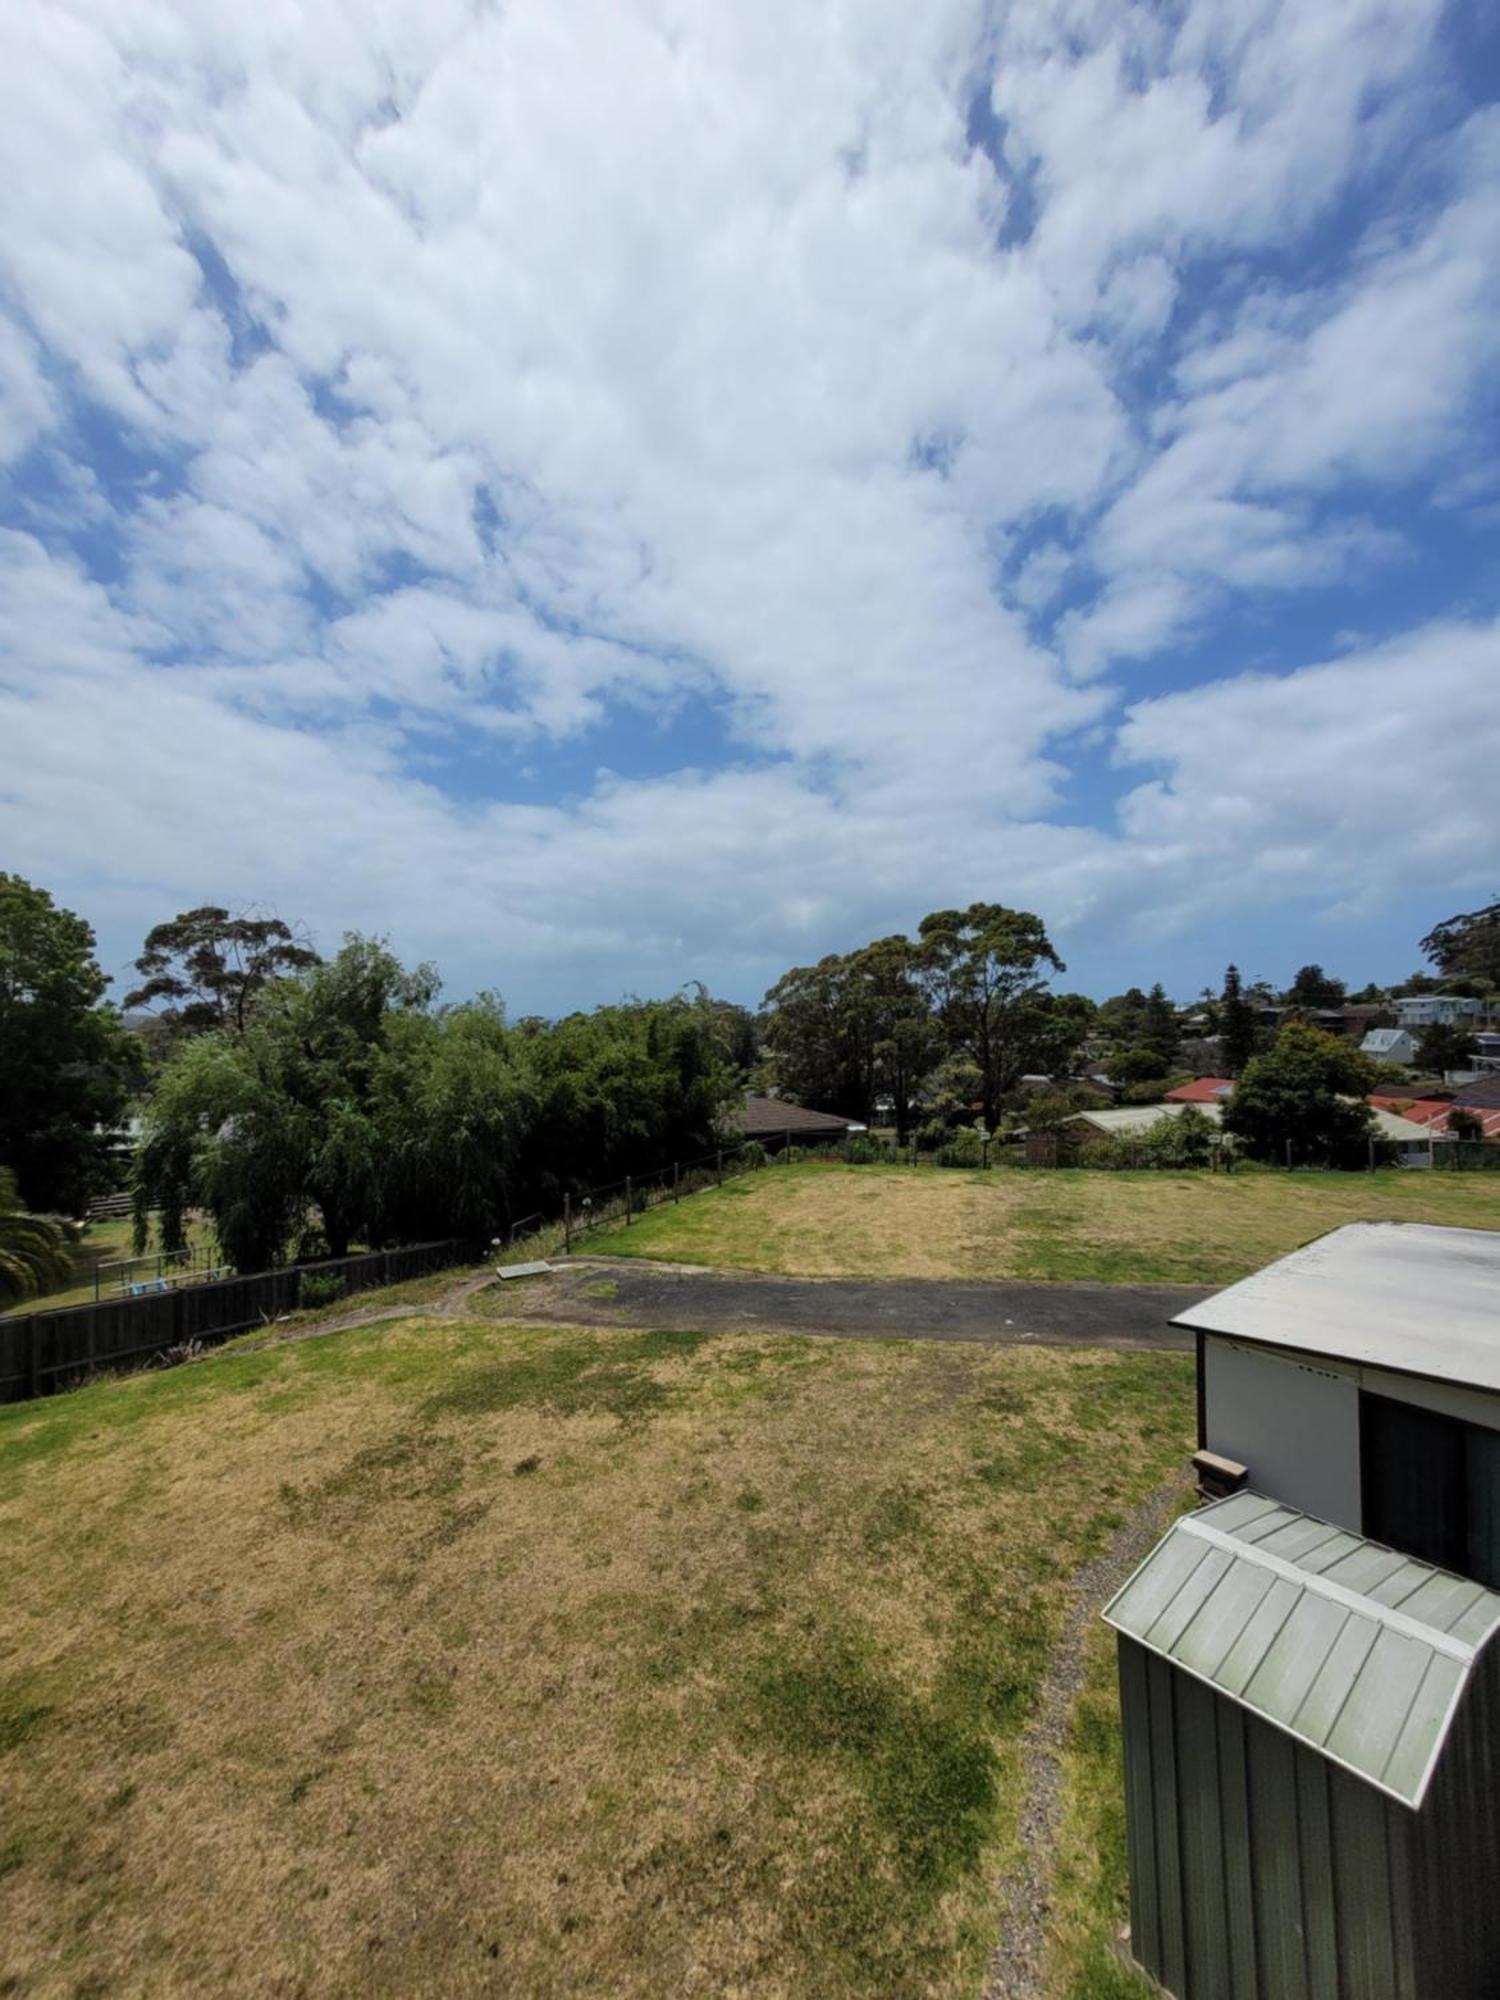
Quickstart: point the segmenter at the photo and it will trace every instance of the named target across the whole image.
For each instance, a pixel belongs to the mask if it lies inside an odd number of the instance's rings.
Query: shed
[[[1500,1589],[1500,1232],[1420,1224],[1362,1223],[1335,1230],[1179,1314],[1174,1323],[1195,1331],[1198,1349],[1199,1445],[1248,1468],[1249,1483],[1284,1503]]]
[[[1500,1793],[1494,1760],[1500,1740],[1500,1594],[1247,1490],[1177,1521],[1104,1612],[1119,1641],[1133,1950],[1140,1963],[1178,2000],[1472,2000],[1495,1994],[1500,1950]]]

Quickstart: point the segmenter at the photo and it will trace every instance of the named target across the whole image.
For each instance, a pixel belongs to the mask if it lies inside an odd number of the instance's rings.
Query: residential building
[[[1189,1106],[1187,1102],[1165,1100],[1157,1104],[1084,1110],[1065,1122],[1080,1123],[1103,1134],[1125,1138],[1142,1136],[1162,1119],[1180,1116]],[[1373,1103],[1373,1138],[1395,1148],[1397,1165],[1426,1168],[1432,1164],[1432,1136],[1424,1126]],[[1217,1126],[1222,1120],[1223,1102],[1192,1100],[1192,1106]]]
[[[1416,1031],[1431,1025],[1467,1025],[1489,1018],[1488,1002],[1468,996],[1444,994],[1427,994],[1400,998],[1395,1003],[1397,1025],[1403,1028]]]
[[[1415,1063],[1417,1054],[1417,1042],[1412,1032],[1404,1027],[1373,1029],[1366,1033],[1360,1044],[1360,1052],[1373,1060],[1409,1067]]]
[[[853,1132],[861,1132],[867,1129],[864,1124],[840,1115],[811,1110],[776,1098],[747,1094],[737,1123],[744,1137],[767,1143],[783,1142],[794,1143],[838,1142]]]

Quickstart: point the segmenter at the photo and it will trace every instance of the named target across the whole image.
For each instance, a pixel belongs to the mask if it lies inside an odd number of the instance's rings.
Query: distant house
[[[1164,1103],[1205,1105],[1224,1102],[1232,1093],[1234,1084],[1232,1079],[1204,1075],[1165,1093]]]
[[[852,1133],[867,1130],[864,1124],[839,1115],[812,1110],[776,1098],[747,1094],[737,1122],[743,1137],[764,1142],[837,1143]]]
[[[1360,1042],[1360,1052],[1371,1059],[1410,1067],[1416,1062],[1417,1046],[1413,1033],[1405,1027],[1371,1029]]]
[[[1462,1025],[1486,1018],[1489,1010],[1486,1002],[1469,996],[1442,994],[1429,994],[1398,999],[1395,1004],[1398,1027],[1418,1031],[1431,1025]]]

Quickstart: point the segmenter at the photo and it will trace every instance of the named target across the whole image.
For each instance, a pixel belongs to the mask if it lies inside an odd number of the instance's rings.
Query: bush
[[[982,1167],[985,1158],[984,1141],[979,1131],[972,1127],[958,1128],[938,1153],[939,1166],[964,1169]]]
[[[1131,1136],[1100,1134],[1088,1136],[1080,1143],[1079,1164],[1102,1169],[1160,1169],[1203,1168],[1211,1164],[1218,1135],[1214,1124],[1200,1111],[1188,1105],[1179,1116],[1165,1114],[1144,1131]]]
[[[740,1148],[735,1160],[736,1167],[747,1170],[758,1169],[766,1165],[768,1156],[764,1147],[759,1141],[747,1140]]]
[[[345,1296],[346,1280],[337,1274],[308,1272],[304,1271],[301,1275],[299,1291],[299,1304],[302,1309],[316,1309],[334,1304]]]
[[[852,1133],[846,1139],[843,1157],[846,1164],[861,1165],[878,1164],[888,1157],[885,1149],[867,1133]]]
[[[918,1128],[915,1134],[915,1140],[920,1151],[934,1151],[946,1144],[949,1134],[949,1128],[943,1119],[934,1117]]]

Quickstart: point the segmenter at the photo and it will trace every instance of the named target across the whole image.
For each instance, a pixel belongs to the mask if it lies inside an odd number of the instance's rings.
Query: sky
[[[518,1011],[556,1011],[699,981],[750,1004],[784,970],[980,898],[1040,912],[1077,988],[1101,995],[1159,978],[1186,999],[1236,961],[1279,984],[1312,958],[1358,982],[1411,972],[1426,929],[1500,891],[1500,26],[1488,0],[465,0],[265,0],[235,8],[179,0],[15,0],[0,13],[0,858],[92,921],[106,967],[123,975],[151,924],[203,901],[280,913],[330,947],[355,928],[440,964],[451,996],[493,987]]]

